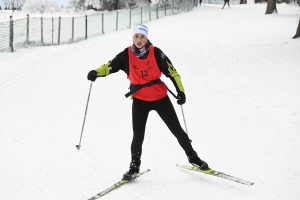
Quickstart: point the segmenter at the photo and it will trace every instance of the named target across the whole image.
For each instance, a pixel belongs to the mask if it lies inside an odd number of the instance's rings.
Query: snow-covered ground
[[[153,44],[161,48],[170,59],[180,74],[186,91],[187,101],[183,107],[189,133],[193,146],[200,156],[213,168],[256,183],[251,187],[207,175],[180,169],[175,166],[177,163],[188,164],[185,154],[173,136],[155,112],[149,115],[144,144],[141,169],[152,169],[149,173],[102,198],[109,200],[121,199],[126,200],[151,200],[155,199],[172,200],[192,199],[253,200],[280,199],[299,200],[300,196],[300,62],[300,39],[290,39],[295,34],[299,18],[298,13],[299,7],[282,4],[277,5],[279,14],[265,15],[266,4],[248,4],[246,5],[234,5],[221,10],[221,5],[199,6],[190,12],[162,18],[145,24],[150,28],[150,38]],[[129,84],[125,74],[121,72],[96,80],[93,85],[80,151],[75,148],[79,141],[90,84],[86,79],[87,73],[111,59],[131,43],[131,29],[107,34],[84,41],[67,45],[30,48],[0,55],[0,199],[11,200],[35,200],[39,199],[56,200],[75,200],[86,199],[101,191],[120,179],[122,175],[128,168],[130,160],[130,145],[132,136],[131,123],[131,101],[124,97]],[[180,107],[171,96],[179,118],[184,128]],[[170,80],[163,78],[170,88],[175,91]]]

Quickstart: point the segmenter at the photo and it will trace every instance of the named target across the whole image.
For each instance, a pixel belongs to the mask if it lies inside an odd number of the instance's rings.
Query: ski
[[[254,182],[252,182],[235,177],[218,171],[212,169],[204,171],[205,170],[200,170],[200,169],[194,166],[188,165],[183,165],[177,164],[176,166],[180,168],[181,168],[198,172],[200,172],[217,177],[223,178],[229,180],[234,181],[238,183],[244,184],[250,186],[254,184]]]
[[[130,181],[124,180],[122,179],[116,183],[99,193],[88,199],[89,200],[94,200],[99,198],[116,189],[127,183],[132,181],[133,180],[150,171],[150,169],[148,169],[139,173]]]

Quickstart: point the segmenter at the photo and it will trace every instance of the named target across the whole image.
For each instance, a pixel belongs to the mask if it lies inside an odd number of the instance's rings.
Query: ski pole
[[[183,117],[184,122],[187,135],[188,135],[188,131],[186,123],[184,114],[182,105],[181,104],[181,109]],[[181,97],[177,97],[166,85],[168,91],[172,94],[172,96],[176,99],[180,98]],[[191,142],[192,142],[191,138],[190,141]]]
[[[79,152],[81,145],[81,141],[83,133],[85,122],[87,112],[90,96],[92,87],[92,83],[94,82],[91,81],[89,92],[86,106],[84,117],[83,123],[82,127],[81,134],[79,142],[78,146],[77,144],[76,147],[78,150]]]
[[[183,110],[183,106],[181,104],[181,109],[183,117],[184,122],[187,135],[188,135],[188,131],[186,123],[184,114]],[[191,142],[192,142],[191,138],[190,141]]]

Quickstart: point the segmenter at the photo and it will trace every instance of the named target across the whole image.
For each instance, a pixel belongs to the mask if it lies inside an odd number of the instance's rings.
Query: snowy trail
[[[297,28],[294,24],[297,8],[279,3],[278,9],[282,14],[269,16],[263,15],[267,4],[232,5],[221,11],[221,5],[201,6],[190,12],[162,18],[145,24],[149,27],[151,41],[165,52],[181,75],[187,94],[187,102],[183,107],[192,144],[202,158],[217,170],[254,182],[253,186],[249,187],[206,175],[178,169],[175,164],[187,164],[186,156],[172,135],[156,113],[151,112],[148,121],[143,149],[142,169],[152,169],[149,173],[135,181],[107,195],[103,199],[145,200],[162,199],[166,200],[197,199],[222,199],[241,200],[288,199],[295,200],[299,199],[300,173],[299,169],[300,137],[300,107],[299,40],[289,39]],[[11,54],[0,54],[0,159],[0,199],[46,199],[52,200],[69,199],[76,200],[89,198],[119,180],[128,167],[130,159],[131,125],[131,101],[124,97],[129,84],[125,74],[122,72],[94,81],[80,152],[75,147],[79,140],[90,83],[85,79],[88,72],[111,59],[131,43],[131,30],[123,30],[69,45],[24,49]],[[174,98],[170,96],[183,126],[181,111]],[[175,91],[170,80],[163,78],[170,88]]]

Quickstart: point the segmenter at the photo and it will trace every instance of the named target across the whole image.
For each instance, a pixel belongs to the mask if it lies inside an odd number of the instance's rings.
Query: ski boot
[[[206,171],[207,172],[211,170],[206,162],[202,160],[198,157],[197,152],[193,151],[188,153],[187,152],[187,156],[190,163],[194,166],[203,171]]]
[[[138,161],[133,160],[130,164],[129,171],[128,171],[124,174],[123,175],[123,180],[129,181],[136,178],[136,177],[140,170],[140,166],[141,162],[140,160]]]

